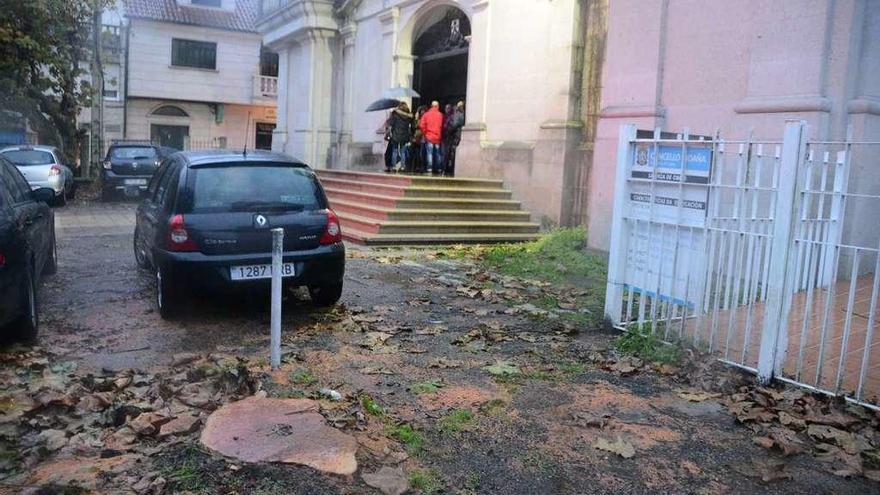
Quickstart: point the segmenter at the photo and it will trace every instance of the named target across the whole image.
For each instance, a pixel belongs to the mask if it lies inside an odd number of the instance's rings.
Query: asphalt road
[[[161,320],[155,308],[154,280],[151,273],[137,268],[132,251],[132,240],[136,203],[87,203],[77,202],[65,208],[56,209],[59,267],[58,274],[45,278],[39,295],[42,324],[39,342],[88,369],[146,368],[170,364],[171,354],[183,352],[232,352],[244,354],[267,352],[269,335],[269,290],[257,291],[226,296],[190,293],[189,311],[174,321]],[[349,260],[343,302],[361,305],[379,304],[385,300],[383,296],[398,290],[388,285],[378,294],[363,282],[372,277],[362,260]],[[286,295],[283,332],[295,332],[297,324],[308,320],[315,311],[306,292],[302,290]],[[400,281],[405,285],[405,275]]]

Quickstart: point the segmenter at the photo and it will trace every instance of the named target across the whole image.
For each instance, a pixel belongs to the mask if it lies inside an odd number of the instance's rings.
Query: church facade
[[[779,138],[786,119],[806,119],[813,139],[842,140],[848,133],[857,141],[880,141],[880,3],[870,0],[713,0],[695,3],[681,0],[570,0],[260,0],[256,25],[265,45],[279,54],[278,122],[272,147],[298,156],[314,167],[381,171],[385,112],[365,113],[366,107],[392,87],[412,87],[422,95],[410,103],[466,101],[466,121],[457,160],[456,175],[501,178],[538,222],[548,225],[587,225],[591,247],[608,249],[618,128],[621,124],[636,123],[640,128],[711,135],[717,131],[730,138]],[[860,180],[880,181],[876,166]]]
[[[268,47],[280,55],[278,124],[273,141],[276,149],[291,153],[317,168],[380,170],[385,145],[381,129],[387,112],[365,113],[366,107],[391,87],[410,87],[421,95],[410,104],[466,102],[466,121],[457,160],[456,175],[502,178],[537,220],[547,225],[581,223],[585,220],[575,205],[585,176],[583,125],[584,45],[588,36],[587,3],[576,0],[532,1],[488,0],[263,0],[256,25]],[[604,2],[597,2],[595,17],[605,16]],[[601,33],[604,20],[592,21]]]

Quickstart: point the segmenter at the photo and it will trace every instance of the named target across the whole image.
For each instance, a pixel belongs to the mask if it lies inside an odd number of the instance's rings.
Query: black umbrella
[[[395,108],[400,104],[400,101],[395,99],[384,98],[376,101],[371,104],[367,107],[366,112],[380,111]]]

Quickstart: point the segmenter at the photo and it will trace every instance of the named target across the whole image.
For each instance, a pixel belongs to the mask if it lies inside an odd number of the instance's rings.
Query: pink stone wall
[[[610,2],[609,27],[603,82],[602,106],[589,185],[588,211],[589,243],[593,248],[608,249],[618,132],[620,124],[636,123],[640,128],[660,127],[666,131],[681,131],[687,127],[692,134],[711,135],[717,130],[729,138],[743,138],[751,131],[758,138],[781,138],[785,119],[796,118],[808,121],[812,139],[843,139],[850,124],[855,140],[880,141],[880,2],[870,0],[616,0]],[[880,181],[880,161],[877,167],[859,180]]]

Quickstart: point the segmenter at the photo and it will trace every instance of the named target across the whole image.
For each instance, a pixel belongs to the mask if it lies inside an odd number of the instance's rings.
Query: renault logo
[[[267,225],[268,221],[266,217],[259,214],[255,216],[254,220],[257,227],[264,227]]]

